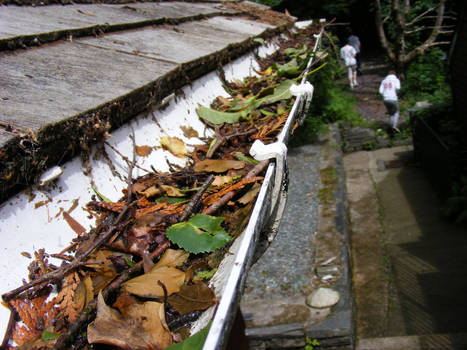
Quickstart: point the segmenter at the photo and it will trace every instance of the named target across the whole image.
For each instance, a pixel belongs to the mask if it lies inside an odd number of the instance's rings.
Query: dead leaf
[[[198,310],[204,310],[215,304],[216,301],[214,292],[204,283],[199,283],[191,285],[183,285],[178,293],[173,295],[168,298],[168,302],[175,308],[175,310],[181,314],[186,314]]]
[[[199,137],[199,135],[198,133],[193,127],[189,126],[180,126],[180,128],[183,132],[184,136],[188,138]]]
[[[162,147],[170,152],[174,155],[178,157],[182,158],[188,154],[188,152],[183,141],[176,137],[174,137],[165,136],[161,138],[160,143]]]
[[[174,249],[167,249],[163,256],[161,258],[155,266],[155,268],[158,268],[166,266],[167,267],[176,267],[180,266],[185,263],[188,259],[189,255],[189,253],[181,249],[176,250]]]
[[[231,169],[241,169],[245,167],[245,163],[243,161],[231,160],[208,159],[198,162],[194,166],[194,172],[201,172],[210,171],[220,173],[224,172]]]
[[[259,183],[255,183],[249,191],[239,199],[238,198],[238,202],[244,205],[254,200],[260,190],[261,186]]]
[[[63,212],[63,216],[66,221],[68,224],[77,235],[79,236],[87,232],[87,230],[78,222],[67,212],[65,212],[67,211]]]
[[[167,196],[172,197],[185,197],[185,193],[184,195],[178,188],[172,186],[166,185],[161,184],[160,187],[165,193]]]
[[[136,146],[136,153],[138,156],[145,157],[149,155],[152,152],[153,148],[149,146],[145,145],[141,146]]]
[[[212,183],[213,186],[217,186],[219,187],[224,185],[233,181],[233,177],[231,176],[215,176],[214,180]]]
[[[57,304],[61,314],[72,324],[84,306],[85,301],[86,297],[86,293],[85,286],[80,284],[81,281],[77,272],[72,272],[67,275],[64,279],[62,284],[62,288],[58,294],[54,301]]]
[[[179,291],[185,280],[185,272],[175,268],[166,266],[160,267],[156,265],[152,270],[145,274],[131,279],[123,284],[124,290],[135,295],[142,297],[153,298],[164,297],[164,290],[159,284],[160,281],[166,288],[168,296]]]
[[[106,344],[123,349],[141,350],[156,349],[162,349],[172,344],[172,338],[165,321],[164,308],[163,304],[155,302],[135,303],[129,306],[124,314],[120,314],[106,304],[101,294],[99,293],[96,319],[88,326],[87,331],[88,342],[92,344],[97,343]]]
[[[153,197],[160,194],[161,192],[161,190],[154,185],[148,188],[143,191],[139,192],[139,193],[143,195],[147,198]]]

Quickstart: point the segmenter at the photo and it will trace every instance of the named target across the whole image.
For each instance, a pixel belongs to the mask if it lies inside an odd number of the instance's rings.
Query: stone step
[[[362,339],[357,342],[356,346],[356,350],[448,350],[467,349],[467,333],[454,333],[452,334],[440,334],[418,335],[393,337],[375,338]]]

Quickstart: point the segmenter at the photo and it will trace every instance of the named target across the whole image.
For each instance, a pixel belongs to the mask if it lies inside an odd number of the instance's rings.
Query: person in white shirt
[[[340,52],[340,56],[344,61],[344,63],[348,70],[348,77],[351,90],[358,85],[357,80],[357,68],[356,55],[357,53],[354,47],[347,42],[347,44],[341,48]]]
[[[379,88],[379,92],[383,97],[383,101],[386,107],[387,111],[390,116],[390,121],[391,125],[394,130],[399,132],[399,129],[397,128],[399,116],[398,98],[397,94],[400,89],[400,81],[397,77],[395,72],[391,70],[381,83]]]

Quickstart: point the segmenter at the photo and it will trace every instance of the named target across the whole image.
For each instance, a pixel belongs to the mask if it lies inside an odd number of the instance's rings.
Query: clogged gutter
[[[259,62],[261,69],[256,76],[247,77],[242,81],[222,79],[230,98],[219,97],[209,106],[198,106],[198,116],[215,131],[214,137],[205,144],[196,147],[190,155],[181,139],[167,137],[161,138],[161,145],[173,154],[182,157],[191,156],[192,166],[166,173],[152,172],[136,180],[132,176],[138,156],[143,156],[149,150],[136,146],[133,136],[133,159],[125,159],[128,166],[127,186],[119,202],[110,202],[96,189],[96,199],[87,205],[90,215],[94,215],[98,221],[94,229],[88,231],[68,213],[63,215],[75,233],[76,237],[68,248],[57,254],[49,255],[64,260],[60,267],[48,263],[48,256],[43,249],[36,251],[28,272],[30,282],[2,296],[4,301],[12,311],[11,323],[5,339],[14,341],[22,349],[70,348],[85,349],[91,344],[105,344],[124,349],[159,349],[175,346],[188,336],[188,327],[203,311],[217,303],[217,297],[210,287],[209,281],[232,242],[244,229],[260,187],[263,173],[269,161],[256,161],[247,154],[254,139],[269,143],[274,141],[288,117],[294,101],[289,88],[297,82],[311,54],[311,37],[316,28],[293,35],[280,43],[280,52]]]

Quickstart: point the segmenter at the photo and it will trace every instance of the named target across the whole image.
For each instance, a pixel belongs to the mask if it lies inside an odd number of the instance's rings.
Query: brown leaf
[[[153,148],[149,146],[145,145],[141,146],[137,146],[135,147],[136,151],[136,153],[138,156],[145,157],[149,155],[152,152]]]
[[[86,291],[84,286],[78,288],[80,285],[80,280],[79,276],[77,272],[72,272],[67,275],[64,279],[62,284],[62,288],[54,300],[58,307],[62,316],[68,320],[71,324],[76,318],[84,306],[85,301],[86,297]]]
[[[241,169],[245,167],[245,163],[243,161],[231,160],[208,159],[198,162],[194,166],[194,172],[201,172],[210,171],[220,173],[224,172],[231,169]]]
[[[215,295],[213,291],[204,283],[198,283],[191,285],[183,285],[178,293],[173,295],[168,298],[168,302],[175,308],[175,310],[181,314],[186,314],[198,310],[204,310],[208,308],[216,302]]]
[[[188,154],[188,152],[183,141],[176,137],[174,137],[165,136],[161,138],[160,143],[162,147],[170,152],[174,155],[178,157],[182,158]]]
[[[106,344],[124,349],[133,350],[162,349],[172,344],[172,338],[165,321],[164,308],[163,304],[155,302],[135,303],[129,306],[124,314],[120,314],[115,310],[105,304],[103,297],[99,293],[98,300],[97,315],[95,320],[88,326],[87,333],[88,342],[92,344],[97,343]]]
[[[179,291],[185,280],[185,272],[172,267],[157,267],[157,264],[152,270],[145,274],[131,279],[123,284],[124,291],[143,297],[152,298],[164,297],[164,289],[157,283],[159,282],[163,283],[167,291],[167,295],[170,295]]]
[[[215,176],[214,180],[212,183],[213,186],[217,186],[219,187],[224,185],[233,181],[233,177],[229,176]]]
[[[255,183],[249,191],[239,199],[238,198],[238,202],[244,205],[249,203],[255,199],[257,195],[260,190],[261,186],[259,183]]]
[[[180,266],[186,262],[189,256],[189,253],[181,249],[176,250],[172,249],[167,249],[163,256],[161,258],[155,266],[155,268],[158,268],[166,266],[167,267],[176,267]]]
[[[143,195],[147,198],[153,197],[161,193],[161,190],[154,185],[148,188],[143,191],[137,192]]]
[[[79,236],[87,232],[87,230],[78,222],[67,212],[66,211],[62,213],[65,220],[66,220],[68,224],[78,236]]]
[[[180,126],[180,128],[183,132],[184,136],[188,138],[199,137],[199,135],[198,133],[193,127],[189,126]]]
[[[160,187],[165,193],[167,196],[172,197],[182,197],[186,196],[177,188],[172,186],[166,185],[162,185],[161,183]]]

